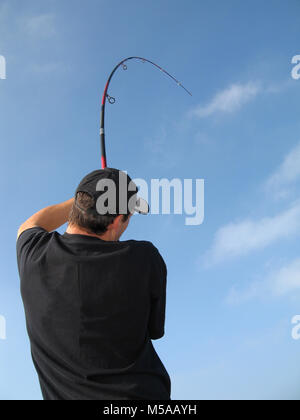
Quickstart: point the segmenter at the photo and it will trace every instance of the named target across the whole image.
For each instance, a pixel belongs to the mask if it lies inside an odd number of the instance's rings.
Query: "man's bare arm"
[[[33,215],[23,223],[20,227],[18,231],[18,238],[22,232],[33,227],[40,227],[44,229],[49,232],[53,231],[62,225],[67,222],[68,218],[74,199],[73,198],[59,204],[49,206],[39,211]]]

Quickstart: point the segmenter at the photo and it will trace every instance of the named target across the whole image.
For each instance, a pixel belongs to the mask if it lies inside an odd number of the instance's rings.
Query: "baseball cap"
[[[126,172],[113,168],[105,168],[100,170],[96,170],[90,173],[83,178],[77,188],[75,194],[75,205],[85,212],[101,215],[107,214],[112,215],[125,214],[137,212],[141,214],[149,214],[149,206],[147,202],[137,195],[138,188]],[[76,196],[78,192],[84,192],[90,195],[94,200],[94,205],[86,210],[80,207],[76,201]]]

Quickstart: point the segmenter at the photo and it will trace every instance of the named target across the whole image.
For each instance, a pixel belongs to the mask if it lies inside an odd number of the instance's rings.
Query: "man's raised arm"
[[[69,214],[74,200],[74,197],[64,202],[54,205],[49,206],[39,211],[33,215],[22,224],[18,230],[18,234],[17,237],[19,237],[23,231],[35,227],[40,227],[44,229],[49,232],[53,231],[65,223],[68,219]]]

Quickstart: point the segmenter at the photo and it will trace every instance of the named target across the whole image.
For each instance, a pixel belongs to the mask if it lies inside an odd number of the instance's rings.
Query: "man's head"
[[[149,210],[148,204],[142,199],[137,196],[138,189],[129,176],[124,172],[117,169],[110,168],[106,168],[102,170],[97,170],[92,172],[83,178],[76,190],[74,201],[69,217],[69,226],[67,231],[70,233],[84,233],[89,235],[100,236],[107,240],[118,240],[127,227],[131,216],[135,211],[143,214],[147,214]]]

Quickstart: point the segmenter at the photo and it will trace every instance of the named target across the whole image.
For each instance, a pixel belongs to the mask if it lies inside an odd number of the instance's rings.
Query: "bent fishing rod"
[[[124,63],[130,60],[138,60],[143,62],[143,63],[147,62],[154,66],[164,73],[169,77],[176,82],[178,86],[182,87],[188,94],[192,96],[191,92],[188,91],[178,80],[165,70],[161,67],[155,63],[147,59],[140,57],[129,57],[124,59],[114,67],[106,83],[102,99],[100,118],[100,133],[101,155],[101,164],[103,169],[107,167],[106,151],[105,144],[105,134],[104,123],[105,111],[106,99],[111,104],[115,104],[115,98],[110,96],[107,92],[108,92],[109,85],[113,76],[118,68],[122,66],[123,70],[127,70],[127,65]]]

